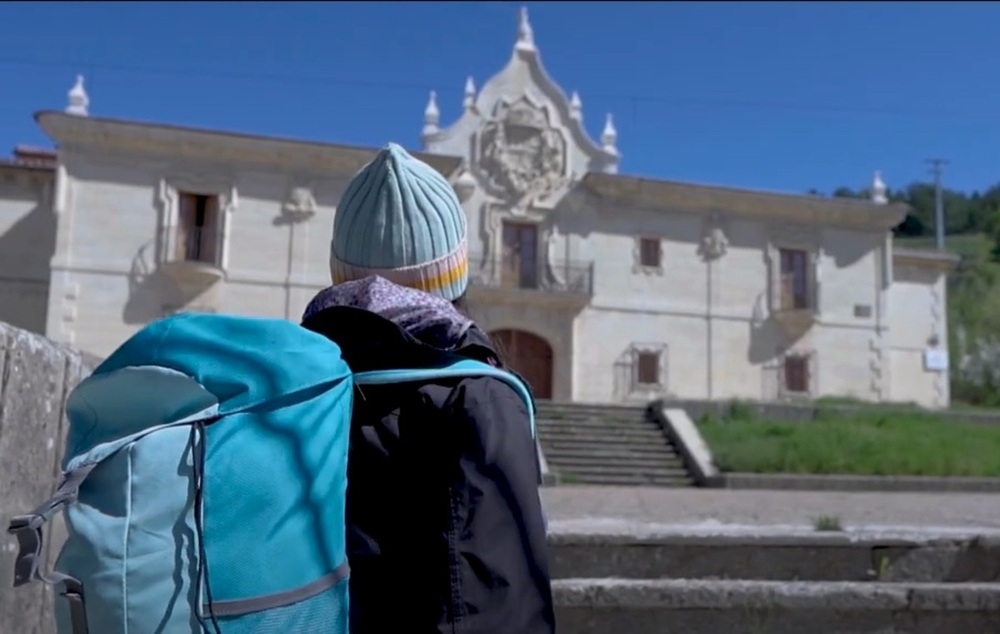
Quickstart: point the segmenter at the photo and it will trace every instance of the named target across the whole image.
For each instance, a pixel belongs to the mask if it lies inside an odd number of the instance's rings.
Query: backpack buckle
[[[16,516],[10,520],[7,530],[8,534],[15,535],[22,531],[34,531],[39,529],[46,523],[46,518],[38,514],[32,513],[32,514]]]

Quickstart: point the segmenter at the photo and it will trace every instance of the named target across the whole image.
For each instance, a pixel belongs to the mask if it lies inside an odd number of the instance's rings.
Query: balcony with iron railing
[[[225,276],[218,258],[218,232],[213,227],[203,226],[187,226],[182,229],[174,227],[173,246],[166,251],[172,255],[163,265],[164,270],[175,282],[184,286],[199,287],[210,285]]]
[[[817,290],[818,284],[807,279],[805,271],[782,273],[778,280],[778,286],[772,312],[777,321],[790,333],[797,333],[807,329],[815,321],[817,304]]]
[[[545,301],[583,306],[589,302],[593,294],[594,262],[555,258],[523,258],[507,256],[485,256],[481,254],[470,254],[470,289],[481,296],[486,295],[502,298],[517,299],[524,301]]]

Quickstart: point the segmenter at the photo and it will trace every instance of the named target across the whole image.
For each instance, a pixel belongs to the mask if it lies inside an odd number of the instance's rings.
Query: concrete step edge
[[[665,466],[675,467],[683,462],[679,457],[669,452],[649,454],[600,453],[596,451],[592,453],[577,452],[547,451],[545,455],[549,465],[594,464],[626,464],[633,467],[656,467]]]
[[[596,427],[592,429],[569,428],[565,429],[555,429],[539,427],[537,435],[541,438],[637,438],[643,439],[652,438],[659,438],[666,441],[666,435],[658,429],[633,429],[628,427],[621,429],[610,429],[606,427]]]
[[[566,462],[554,463],[550,461],[550,468],[556,472],[563,471],[573,471],[578,474],[614,474],[657,474],[663,472],[675,472],[687,474],[687,470],[682,465],[667,463],[656,465],[633,465],[617,464],[613,462],[595,463],[574,463]]]
[[[994,612],[1000,609],[1000,583],[889,583],[856,581],[794,581],[663,579],[636,580],[628,579],[577,579],[553,580],[552,585],[557,605],[563,607],[666,610],[707,609],[715,610],[777,608],[789,610],[826,610],[874,612],[913,611],[938,612]]]
[[[541,426],[602,426],[629,427],[633,426],[655,428],[659,427],[656,423],[643,420],[644,419],[622,419],[600,418],[553,418],[545,416],[536,416]]]
[[[559,477],[559,484],[587,484],[604,485],[627,486],[666,483],[691,483],[691,479],[687,476],[679,474],[581,474],[570,471],[555,474]]]
[[[572,468],[579,468],[585,470],[609,470],[635,473],[664,468],[671,469],[681,469],[688,472],[682,461],[665,458],[657,463],[628,463],[617,460],[592,460],[586,461],[564,460],[557,457],[554,459],[546,457],[552,470]]]

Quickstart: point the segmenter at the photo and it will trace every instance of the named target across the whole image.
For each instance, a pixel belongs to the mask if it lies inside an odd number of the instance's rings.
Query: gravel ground
[[[749,526],[811,526],[818,516],[838,517],[844,527],[884,527],[1000,529],[1000,494],[940,493],[870,493],[788,491],[685,489],[567,486],[544,488],[541,493],[550,520],[569,520],[597,518],[664,524],[725,524]]]

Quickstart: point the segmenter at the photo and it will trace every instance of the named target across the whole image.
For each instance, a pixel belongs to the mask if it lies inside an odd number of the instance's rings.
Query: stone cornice
[[[35,114],[35,119],[44,132],[62,147],[99,147],[147,155],[210,160],[235,165],[279,166],[311,172],[353,174],[374,157],[378,148],[342,145],[134,121],[69,115],[53,111],[43,111]],[[461,158],[413,152],[414,156],[427,163],[449,179],[461,165]]]
[[[894,264],[936,269],[946,273],[955,269],[961,258],[957,255],[951,253],[928,249],[894,248],[893,247],[893,260]]]
[[[590,172],[582,180],[582,185],[601,198],[648,208],[664,208],[693,213],[730,215],[760,218],[770,220],[783,219],[800,223],[805,222],[824,226],[865,228],[886,231],[899,224],[909,209],[907,205],[900,203],[879,205],[863,200],[782,194],[659,180]]]

